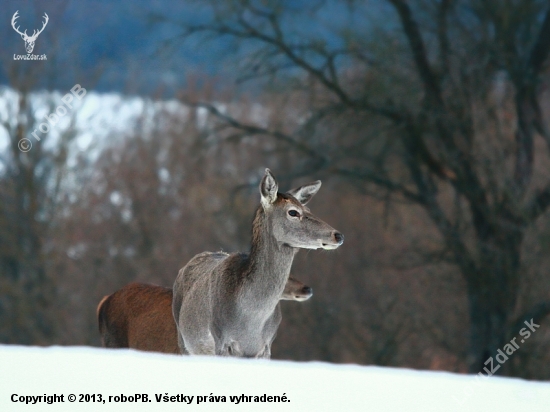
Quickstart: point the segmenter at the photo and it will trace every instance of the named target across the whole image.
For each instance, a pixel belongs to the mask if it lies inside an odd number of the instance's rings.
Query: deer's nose
[[[341,245],[344,241],[344,235],[339,232],[334,232],[334,238],[337,243]]]
[[[307,295],[311,295],[313,294],[312,289],[312,288],[308,286],[304,286],[302,289],[302,294]]]

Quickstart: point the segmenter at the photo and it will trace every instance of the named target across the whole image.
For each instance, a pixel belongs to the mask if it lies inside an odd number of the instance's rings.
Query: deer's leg
[[[268,344],[266,344],[263,350],[259,352],[256,356],[256,358],[259,358],[270,359],[271,354],[270,345]]]
[[[216,355],[216,347],[214,338],[209,330],[207,332],[190,337],[187,339],[179,333],[180,338],[183,342],[183,346],[188,353],[192,355]]]
[[[194,345],[193,354],[200,355],[215,355],[215,344],[213,340],[211,341],[203,340],[205,341],[200,341],[196,344]]]
[[[224,356],[241,357],[243,356],[242,350],[240,348],[239,343],[235,341],[231,341],[231,342],[224,344],[218,355]]]
[[[177,336],[178,334],[178,346],[181,354],[186,354],[190,352],[186,349],[184,341],[182,336],[179,330],[178,330]]]

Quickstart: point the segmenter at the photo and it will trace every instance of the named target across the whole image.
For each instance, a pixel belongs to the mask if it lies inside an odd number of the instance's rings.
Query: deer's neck
[[[261,307],[269,311],[274,310],[281,296],[288,278],[294,257],[298,249],[278,243],[273,235],[272,222],[261,206],[256,213],[253,224],[253,232],[251,249],[249,257],[247,275],[244,280],[241,297],[246,300],[248,304],[252,304],[257,310]]]

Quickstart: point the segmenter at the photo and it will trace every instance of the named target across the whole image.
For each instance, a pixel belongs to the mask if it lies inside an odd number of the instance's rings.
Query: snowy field
[[[515,379],[493,377],[482,380],[469,376],[440,372],[427,372],[402,369],[329,364],[316,362],[306,363],[178,356],[146,353],[130,350],[112,350],[84,347],[54,347],[46,348],[0,345],[0,411],[227,411],[396,411],[448,412],[459,411],[513,411],[550,412],[550,383],[531,382]],[[43,401],[53,400],[53,395],[61,395],[64,402],[49,404]],[[76,402],[68,402],[71,395],[76,395]],[[247,403],[243,395],[250,396]]]

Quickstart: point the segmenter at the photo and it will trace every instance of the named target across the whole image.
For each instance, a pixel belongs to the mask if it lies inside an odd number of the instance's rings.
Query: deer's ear
[[[321,186],[321,181],[320,180],[313,182],[292,190],[286,192],[294,197],[303,205],[307,204],[316,193],[317,193]]]
[[[266,168],[264,177],[262,179],[260,186],[261,201],[264,206],[268,206],[274,203],[277,198],[278,186],[277,182],[269,169]]]

